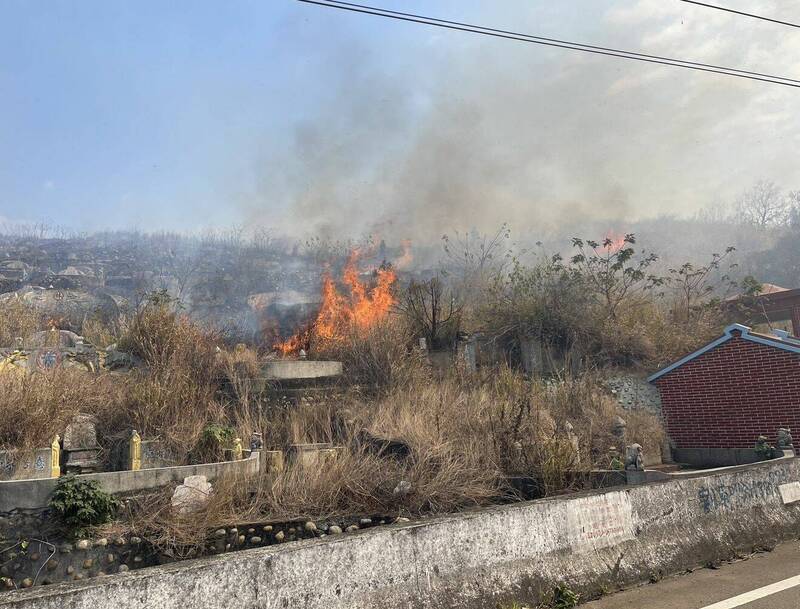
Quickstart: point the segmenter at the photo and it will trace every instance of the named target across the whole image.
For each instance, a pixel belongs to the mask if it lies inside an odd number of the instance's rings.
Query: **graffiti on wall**
[[[0,479],[13,477],[34,478],[46,477],[44,474],[48,464],[44,451],[40,450],[32,454],[28,454],[24,453],[21,455],[15,451],[0,451]]]
[[[704,512],[708,513],[747,506],[753,503],[769,499],[778,495],[778,486],[788,481],[788,474],[785,468],[769,471],[766,479],[757,480],[749,479],[743,474],[735,481],[728,484],[720,484],[704,486],[699,489],[698,498]]]

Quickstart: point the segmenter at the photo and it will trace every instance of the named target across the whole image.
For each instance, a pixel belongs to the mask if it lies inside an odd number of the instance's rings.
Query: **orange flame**
[[[603,248],[605,251],[612,254],[622,249],[626,244],[625,236],[617,234],[609,230],[604,239]]]
[[[302,332],[297,334],[296,334],[285,341],[279,342],[273,345],[273,348],[281,353],[281,355],[286,356],[299,351],[307,343],[308,339],[307,332]]]
[[[360,279],[357,264],[360,254],[359,250],[354,250],[349,257],[344,270],[342,280],[349,289],[349,297],[339,292],[335,282],[329,274],[324,275],[322,289],[322,304],[315,320],[311,327],[285,340],[272,346],[283,355],[295,353],[305,346],[314,338],[323,341],[337,341],[344,337],[349,329],[365,330],[386,317],[395,301],[392,290],[397,278],[395,271],[389,266],[381,266],[375,272],[377,279],[375,286],[370,288]]]

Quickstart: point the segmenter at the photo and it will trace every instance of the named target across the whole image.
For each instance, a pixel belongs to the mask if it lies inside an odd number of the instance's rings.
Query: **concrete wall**
[[[110,493],[123,493],[158,487],[170,484],[182,482],[185,477],[196,475],[205,475],[209,480],[224,474],[252,475],[259,472],[260,454],[256,450],[245,460],[195,465],[181,466],[131,471],[107,472],[79,475],[78,478],[99,481],[103,489]],[[34,509],[46,506],[57,482],[57,478],[0,481],[0,512],[8,512],[16,508]]]
[[[763,461],[763,457],[757,454],[753,448],[733,448],[729,449],[713,448],[675,448],[672,452],[673,460],[678,463],[691,465],[695,467],[722,467],[734,465],[741,465]]]
[[[51,476],[51,465],[52,453],[50,447],[34,449],[30,451],[4,450],[0,451],[0,480],[47,478]]]
[[[274,380],[313,379],[342,375],[342,363],[337,361],[309,360],[287,360],[271,360],[262,364],[262,372],[267,379]]]
[[[800,460],[789,459],[735,468],[720,474],[485,509],[414,523],[382,527],[359,533],[240,552],[96,579],[89,582],[45,587],[0,595],[0,607],[11,609],[87,609],[96,607],[181,609],[276,608],[286,607],[383,609],[387,607],[484,609],[509,600],[536,604],[556,582],[564,582],[585,594],[679,572],[689,567],[734,557],[737,552],[770,545],[800,533],[800,502],[784,504],[782,496],[800,498],[800,479]]]

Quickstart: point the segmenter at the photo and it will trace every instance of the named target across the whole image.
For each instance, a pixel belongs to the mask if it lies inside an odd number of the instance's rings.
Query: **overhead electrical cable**
[[[738,10],[727,7],[694,0],[679,0],[679,1],[708,8],[748,17],[773,23],[796,28],[800,28],[800,24],[780,20]]]
[[[407,13],[358,4],[333,0],[297,0],[305,3],[347,11],[437,27],[541,45],[566,49],[619,58],[684,68],[781,85],[800,88],[800,80],[762,73],[715,65],[635,52],[544,37],[447,20],[428,17],[412,13]]]
[[[540,41],[562,45],[569,45],[583,49],[613,53],[622,53],[636,57],[701,67],[773,79],[778,79],[800,84],[800,80],[769,75],[763,73],[724,67],[712,64],[677,59],[656,55],[622,50],[606,47],[572,42],[482,26],[473,25],[461,22],[421,16],[415,14],[379,8],[338,0],[323,0],[323,2],[310,2],[310,3],[342,8],[351,7],[346,10],[365,9],[356,12],[374,11],[391,15],[413,19],[424,19],[429,25],[444,24],[466,28],[474,28],[469,31],[481,30],[475,33],[491,32],[532,41]],[[378,14],[372,12],[368,14]]]

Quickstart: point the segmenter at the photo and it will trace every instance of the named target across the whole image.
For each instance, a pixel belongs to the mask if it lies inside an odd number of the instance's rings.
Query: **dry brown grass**
[[[662,449],[666,436],[664,428],[660,418],[649,412],[642,410],[627,411],[622,415],[627,423],[627,432],[628,443],[639,443],[642,447],[647,462],[651,459],[660,460]]]
[[[38,330],[43,329],[41,315],[28,305],[17,298],[13,298],[3,304],[0,313],[0,347],[16,347],[17,338],[25,338]]]
[[[215,528],[250,522],[282,522],[307,519],[322,520],[335,518],[382,515],[391,516],[452,512],[468,507],[487,503],[498,496],[499,491],[490,472],[476,470],[445,446],[431,448],[408,463],[385,459],[357,450],[344,450],[325,461],[324,467],[315,468],[292,464],[278,474],[263,474],[256,480],[232,477],[215,480],[208,503],[189,516],[178,513],[170,506],[170,492],[160,492],[141,499],[127,517],[130,526],[168,554],[184,557],[193,555]],[[393,491],[402,480],[410,483],[410,492],[400,495]]]
[[[266,474],[255,480],[218,480],[208,505],[189,518],[174,514],[167,491],[139,499],[141,508],[130,510],[130,525],[178,557],[196,552],[211,529],[240,522],[362,515],[438,514],[492,502],[509,492],[509,476],[534,479],[543,494],[561,493],[577,484],[575,473],[605,463],[615,414],[627,418],[629,439],[641,443],[649,453],[660,449],[660,424],[644,413],[623,413],[602,387],[599,376],[533,381],[506,367],[469,374],[456,370],[443,375],[434,374],[397,318],[328,346],[317,355],[343,359],[349,384],[336,396],[297,405],[263,396],[251,380],[260,367],[254,349],[219,350],[219,335],[161,304],[150,304],[141,309],[128,323],[118,344],[143,359],[145,366],[128,374],[107,373],[91,374],[66,370],[34,375],[8,374],[0,376],[0,447],[45,447],[78,410],[97,416],[99,436],[107,443],[135,428],[146,438],[160,437],[176,454],[189,456],[209,424],[233,426],[244,440],[255,430],[263,433],[267,448],[286,448],[293,443],[328,442],[344,447],[320,469],[290,465],[280,474]],[[359,439],[364,430],[373,436],[396,440],[410,447],[410,458],[375,456]],[[566,421],[572,424],[580,443],[579,456],[566,436]],[[409,492],[395,493],[401,481],[409,485]]]
[[[333,359],[343,362],[347,384],[358,385],[381,392],[404,386],[417,381],[423,382],[427,370],[423,355],[417,350],[412,348],[413,336],[400,317],[392,315],[367,329],[354,328],[338,340],[312,345],[312,356],[321,359]]]
[[[285,442],[336,442],[343,425],[349,437],[355,437],[363,428],[374,436],[399,440],[408,445],[418,460],[434,470],[433,463],[441,464],[436,483],[452,488],[470,488],[470,481],[480,481],[469,489],[479,502],[504,485],[506,476],[529,476],[541,481],[545,492],[561,492],[574,471],[584,470],[603,459],[611,442],[608,438],[618,407],[604,392],[595,376],[550,383],[532,382],[507,367],[478,376],[452,374],[418,384],[410,384],[393,390],[374,400],[352,391],[336,402],[302,406],[288,411]],[[568,439],[564,422],[571,421],[580,440],[580,461]]]
[[[166,495],[146,501],[147,509],[131,516],[132,524],[167,551],[182,556],[195,551],[213,529],[239,523],[331,518],[381,514],[386,516],[439,514],[492,503],[509,492],[507,476],[522,476],[534,479],[544,494],[561,493],[579,483],[577,473],[605,463],[608,447],[616,442],[611,435],[614,415],[622,413],[628,421],[629,437],[653,452],[660,446],[659,426],[645,413],[623,413],[602,388],[596,376],[552,382],[531,382],[509,369],[501,369],[482,377],[449,376],[421,385],[409,385],[386,393],[374,401],[355,391],[338,400],[295,407],[286,411],[278,443],[335,441],[344,448],[318,468],[306,468],[289,463],[284,472],[261,475],[257,480],[225,479],[216,481],[210,503],[189,519],[171,511]],[[356,440],[361,429],[367,429],[372,435],[404,442],[411,448],[411,458],[397,459],[374,455]],[[580,462],[566,436],[563,422],[570,420],[580,440]],[[409,493],[394,493],[401,480],[411,485]]]
[[[81,335],[90,343],[98,348],[103,349],[117,342],[120,329],[118,324],[110,325],[97,316],[93,316],[84,320],[81,326]]]
[[[159,437],[178,454],[188,455],[208,424],[225,422],[226,416],[224,404],[220,400],[219,392],[224,366],[218,347],[219,336],[214,330],[203,327],[163,305],[150,303],[137,312],[120,341],[120,348],[133,353],[143,360],[145,367],[131,372],[126,379],[125,398],[114,412],[105,412],[104,425],[107,430],[136,428],[144,437]]]
[[[0,375],[0,448],[14,448],[29,449],[48,446],[56,433],[61,434],[72,417],[78,412],[96,413],[104,411],[121,400],[122,387],[107,375],[94,375],[83,371],[64,369],[46,373],[29,375],[22,372],[7,372]]]
[[[720,311],[714,308],[709,308],[698,311],[689,319],[677,319],[669,307],[653,307],[642,321],[653,344],[657,345],[652,358],[648,361],[649,369],[654,370],[664,366],[688,354],[721,335],[724,328],[728,322]]]
[[[147,438],[159,437],[178,454],[188,455],[206,425],[226,421],[227,415],[218,391],[221,366],[215,342],[216,334],[163,307],[147,307],[133,319],[123,340],[125,347],[144,359],[146,366],[129,374],[105,373],[93,374],[67,369],[46,373],[29,374],[14,370],[0,374],[0,446],[29,448],[48,445],[55,433],[61,434],[72,417],[78,411],[94,415],[98,421],[98,435],[107,443],[136,429]]]
[[[608,449],[613,446],[620,450],[624,448],[613,434],[614,421],[618,415],[627,422],[627,444],[637,443],[641,444],[647,456],[660,456],[664,435],[663,425],[657,416],[644,410],[625,411],[608,392],[599,374],[586,374],[579,378],[567,378],[555,383],[538,383],[538,390],[542,392],[548,405],[548,409],[554,419],[561,422],[570,421],[574,427],[574,432],[579,436],[583,460],[589,458],[593,467],[602,468],[608,466]]]

